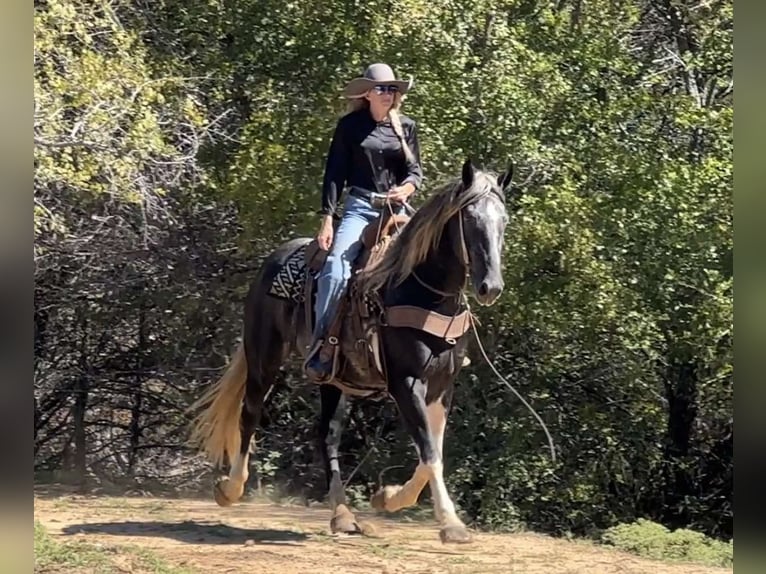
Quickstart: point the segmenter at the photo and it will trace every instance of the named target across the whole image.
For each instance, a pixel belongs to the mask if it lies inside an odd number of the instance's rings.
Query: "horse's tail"
[[[217,466],[222,466],[226,459],[230,461],[239,453],[241,440],[240,417],[247,379],[247,366],[244,348],[244,344],[240,343],[226,370],[216,383],[201,396],[189,409],[195,411],[203,409],[195,418],[192,423],[190,443],[206,454],[210,461]]]

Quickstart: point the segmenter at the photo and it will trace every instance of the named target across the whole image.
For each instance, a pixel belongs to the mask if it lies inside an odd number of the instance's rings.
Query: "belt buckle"
[[[382,209],[386,206],[387,200],[387,195],[379,193],[373,192],[370,195],[370,202],[372,207],[376,209]]]

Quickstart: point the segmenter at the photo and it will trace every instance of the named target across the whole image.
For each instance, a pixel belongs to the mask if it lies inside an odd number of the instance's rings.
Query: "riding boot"
[[[314,342],[309,359],[305,362],[304,372],[308,378],[314,382],[319,383],[327,382],[331,379],[334,360],[334,355],[332,352],[332,348],[329,344],[325,344],[324,338],[320,338]]]
[[[308,357],[304,365],[304,372],[307,377],[314,382],[321,383],[329,381],[333,373],[335,349],[338,343],[337,336],[338,325],[334,325],[339,319],[340,302],[333,302],[328,310],[327,317],[322,318],[315,331]]]

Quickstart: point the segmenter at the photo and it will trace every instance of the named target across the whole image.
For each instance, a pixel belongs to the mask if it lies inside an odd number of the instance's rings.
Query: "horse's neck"
[[[415,268],[416,275],[429,285],[446,293],[457,293],[463,286],[465,278],[465,268],[455,253],[449,231],[445,230],[437,247],[430,250],[425,260]]]
[[[459,294],[465,279],[465,269],[456,255],[451,242],[449,231],[445,230],[437,246],[430,249],[424,261],[416,266],[411,274],[400,285],[387,287],[383,295],[384,303],[389,306],[404,305],[414,305],[434,310],[447,315],[457,312],[461,305]],[[403,244],[402,249],[406,250],[407,246]],[[445,297],[445,293],[451,294]]]

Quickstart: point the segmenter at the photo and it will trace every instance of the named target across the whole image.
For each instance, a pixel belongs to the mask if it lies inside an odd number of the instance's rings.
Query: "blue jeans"
[[[344,203],[344,211],[341,222],[335,232],[333,242],[323,267],[317,277],[317,289],[315,309],[315,326],[313,336],[315,341],[324,336],[334,316],[351,274],[352,265],[362,249],[361,236],[365,226],[379,216],[381,211],[373,208],[367,200],[348,195]]]

